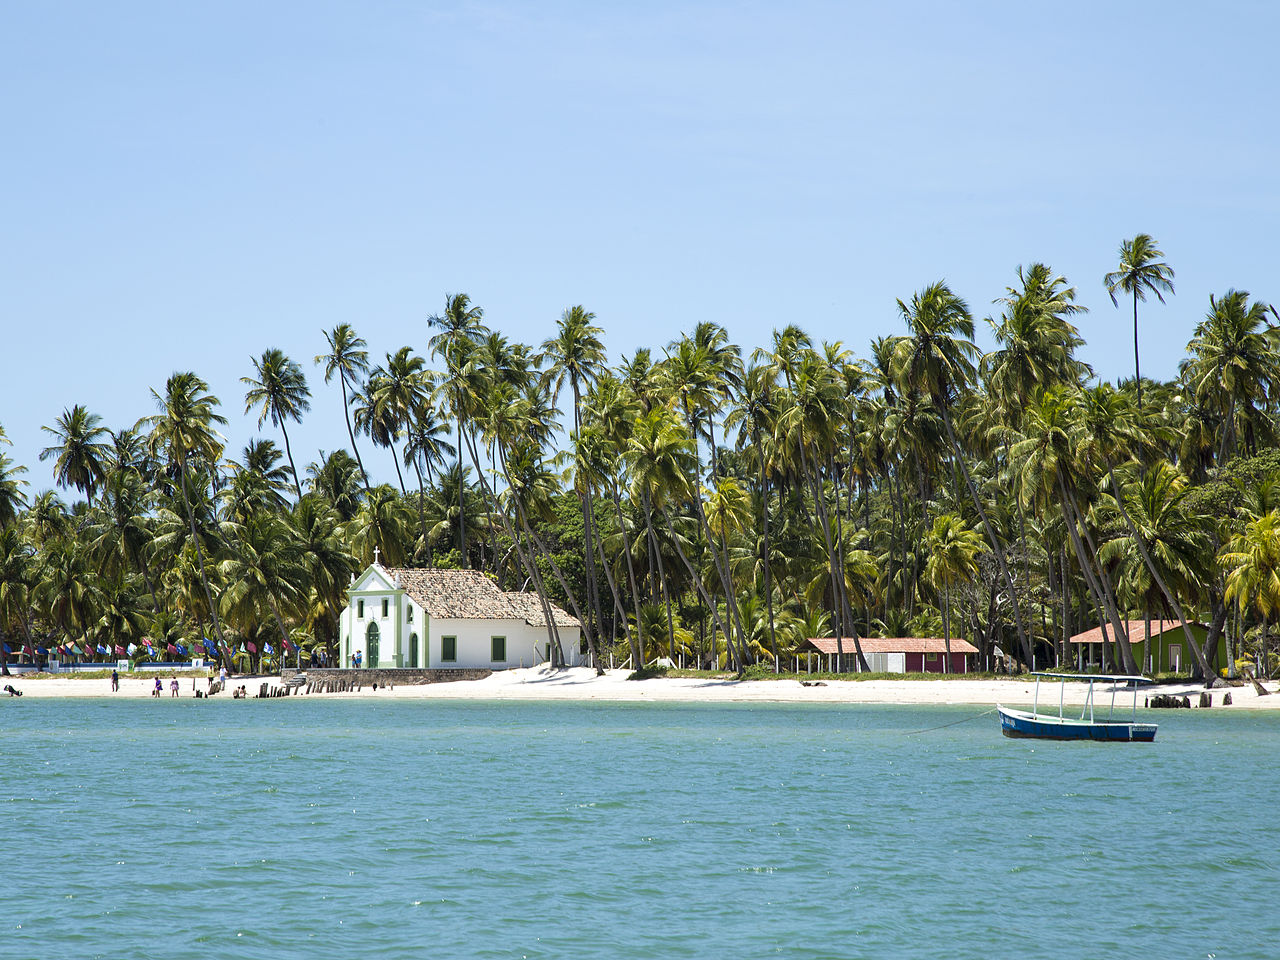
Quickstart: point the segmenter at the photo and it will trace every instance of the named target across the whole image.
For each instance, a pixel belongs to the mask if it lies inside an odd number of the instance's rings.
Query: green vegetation
[[[219,432],[224,406],[195,372],[178,372],[154,392],[157,412],[112,431],[82,405],[71,405],[47,428],[53,483],[84,498],[70,506],[54,490],[30,491],[25,468],[0,451],[0,637],[14,652],[74,644],[77,657],[113,660],[122,646],[140,655],[200,643],[243,668],[336,648],[338,618],[351,575],[379,556],[385,565],[475,567],[575,614],[597,664],[651,664],[661,656],[690,669],[756,677],[795,670],[806,637],[839,636],[866,670],[862,636],[966,637],[979,647],[979,668],[995,669],[997,652],[1023,666],[1071,665],[1070,635],[1103,623],[1105,667],[1138,671],[1126,624],[1146,617],[1207,622],[1206,642],[1187,644],[1193,672],[1204,677],[1231,666],[1213,661],[1219,636],[1260,670],[1271,664],[1280,603],[1280,461],[1276,448],[1280,346],[1272,308],[1237,289],[1210,298],[1175,379],[1098,383],[1083,359],[1076,288],[1042,263],[1021,268],[988,319],[996,348],[979,352],[971,307],[940,281],[897,303],[902,327],[871,342],[864,360],[840,342],[815,342],[793,323],[776,329],[769,343],[747,352],[716,324],[698,323],[676,341],[608,363],[598,318],[581,306],[569,307],[541,346],[517,343],[485,325],[482,308],[454,293],[424,327],[422,341],[371,361],[366,341],[345,323],[322,334],[328,347],[315,357],[327,383],[338,380],[345,416],[331,431],[341,448],[298,470],[287,430],[311,409],[305,371],[278,349],[266,348],[245,373],[244,409],[284,442],[259,437],[230,457]],[[1173,293],[1173,272],[1149,235],[1122,244],[1118,268],[1103,281],[1114,302],[1131,301],[1137,354],[1138,301]],[[365,440],[393,454],[394,477],[370,477],[360,451]]]

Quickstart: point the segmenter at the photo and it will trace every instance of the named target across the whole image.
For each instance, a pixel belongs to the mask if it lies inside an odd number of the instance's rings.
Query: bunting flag
[[[132,657],[138,649],[136,644],[130,643],[127,648],[127,656]]]
[[[102,655],[108,655],[111,653],[105,645],[99,644],[97,647],[97,652]]]
[[[48,656],[48,649],[40,645],[37,649],[37,653],[41,656]]]
[[[247,651],[244,644],[242,643],[238,652],[238,653],[242,654],[246,654],[248,652]]]
[[[166,648],[169,653],[176,654],[178,653],[177,647],[171,642],[166,644]]]
[[[187,650],[183,644],[177,644],[177,651],[180,657],[187,657]]]
[[[124,648],[119,645],[115,645],[115,654],[118,656],[125,656],[126,652]]]
[[[248,642],[247,645],[249,651],[256,654],[257,650],[256,645],[252,642]]]
[[[268,643],[266,643],[263,650],[264,654],[270,655],[274,653],[272,646]]]
[[[5,655],[12,654],[12,650],[6,642],[2,644]]]
[[[143,645],[149,648],[152,647],[152,641],[148,638],[144,637],[142,640]]]

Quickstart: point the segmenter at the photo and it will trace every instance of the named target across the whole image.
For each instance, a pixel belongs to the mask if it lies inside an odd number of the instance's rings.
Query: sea
[[[7,958],[714,958],[1280,958],[1280,713],[1212,710],[1161,711],[1154,744],[1062,743],[1005,739],[994,714],[980,707],[428,701],[310,698],[264,700],[0,699],[0,957]]]

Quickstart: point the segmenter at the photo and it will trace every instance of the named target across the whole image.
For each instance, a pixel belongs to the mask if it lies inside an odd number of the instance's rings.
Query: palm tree
[[[542,343],[542,356],[551,363],[544,376],[552,403],[556,402],[565,381],[569,382],[573,398],[573,434],[580,438],[582,431],[582,392],[605,368],[606,353],[602,339],[602,329],[594,324],[595,316],[579,304],[564,310],[558,322],[557,335]],[[589,472],[580,484],[575,484],[584,524],[584,548],[587,570],[588,607],[595,619],[596,630],[600,628],[602,613],[597,590],[595,517],[593,508],[594,487]]]
[[[468,366],[477,341],[488,332],[483,323],[483,309],[472,304],[467,293],[447,294],[444,311],[427,319],[429,326],[439,332],[430,338],[428,346],[433,356],[443,359],[446,369],[440,385],[446,396],[458,425],[457,456],[460,471],[463,446],[463,434],[469,413]],[[468,566],[465,539],[465,522],[459,522],[459,551],[464,567]],[[460,485],[458,506],[460,513],[465,511]]]
[[[31,614],[31,592],[35,577],[34,549],[21,535],[16,525],[0,526],[0,675],[9,676],[7,644],[3,642],[21,630],[29,639]]]
[[[314,493],[323,499],[325,503],[335,511],[340,522],[350,521],[355,515],[361,502],[361,489],[359,479],[360,468],[357,461],[344,450],[340,449],[327,456],[321,450],[319,461],[311,463],[307,469],[309,477],[309,492]]]
[[[1105,275],[1104,282],[1113,304],[1118,306],[1118,293],[1124,293],[1132,296],[1135,363],[1135,378],[1138,414],[1142,413],[1142,398],[1138,343],[1138,318],[1137,305],[1139,300],[1145,301],[1148,292],[1153,293],[1164,304],[1164,292],[1174,293],[1174,271],[1161,259],[1164,255],[1150,235],[1139,234],[1131,240],[1122,241],[1119,253],[1120,258],[1117,269]]]
[[[233,550],[219,565],[221,575],[228,586],[222,597],[223,610],[229,622],[237,625],[242,636],[248,636],[267,615],[274,620],[285,645],[291,641],[286,619],[298,619],[305,609],[310,586],[308,565],[304,545],[291,525],[283,517],[258,511],[246,523],[237,525]]]
[[[1248,291],[1230,290],[1220,298],[1210,297],[1211,310],[1197,327],[1187,349],[1191,357],[1180,364],[1180,372],[1197,402],[1218,414],[1223,425],[1217,461],[1221,464],[1235,451],[1243,425],[1246,441],[1246,452],[1255,453],[1259,439],[1270,440],[1275,432],[1270,418],[1259,414],[1258,406],[1266,403],[1270,392],[1280,379],[1280,363],[1275,352],[1274,329],[1268,324],[1267,313],[1275,314],[1275,309],[1260,300],[1250,303]]]
[[[292,455],[286,425],[288,419],[301,423],[301,415],[310,409],[310,395],[305,376],[299,365],[277,348],[271,348],[263,352],[261,359],[253,360],[257,378],[243,377],[240,381],[250,387],[245,396],[245,414],[249,413],[255,406],[260,408],[258,423],[260,429],[269,417],[273,425],[281,428],[298,499],[302,496],[300,481]]]
[[[5,454],[0,451],[0,530],[7,529],[15,523],[21,510],[26,506],[26,498],[21,489],[27,483],[18,476],[26,472],[26,468],[16,464]]]
[[[426,553],[428,566],[432,565],[432,554],[426,519],[426,482],[434,482],[436,472],[444,463],[447,458],[455,454],[455,448],[446,439],[447,427],[440,419],[436,408],[429,398],[423,397],[408,414],[403,460],[406,466],[413,466],[418,482],[418,510],[422,543],[421,550]]]
[[[899,391],[904,394],[914,390],[927,394],[941,414],[955,465],[959,466],[1009,592],[1020,645],[1028,664],[1032,656],[1016,586],[1009,570],[1003,544],[982,503],[957,439],[950,418],[950,407],[958,395],[967,387],[974,373],[971,358],[977,351],[973,343],[974,325],[966,303],[940,280],[913,296],[909,304],[898,301],[899,311],[910,332],[893,347],[892,372]]]
[[[961,518],[952,514],[943,514],[936,517],[926,541],[930,555],[924,571],[934,587],[942,593],[944,640],[947,656],[945,670],[950,671],[951,650],[950,646],[951,630],[950,605],[952,589],[961,584],[971,581],[978,571],[977,556],[983,547],[978,533],[965,525]]]
[[[218,611],[210,585],[205,555],[197,531],[190,486],[195,475],[203,476],[202,468],[216,464],[221,457],[223,444],[213,425],[226,423],[226,419],[216,412],[220,401],[208,391],[208,385],[192,372],[178,372],[168,378],[163,396],[152,389],[152,394],[161,412],[144,420],[151,428],[149,443],[152,455],[165,458],[176,472],[177,485],[187,514],[190,535],[196,551],[201,583],[218,642],[225,648]]]
[[[54,471],[57,484],[63,488],[74,487],[85,494],[87,502],[92,503],[95,492],[105,476],[105,466],[110,454],[110,446],[102,440],[110,436],[110,431],[100,425],[101,417],[89,412],[84,406],[77,404],[63,412],[52,428],[44,425],[41,429],[55,437],[59,443],[42,450],[39,456],[42,461],[56,456]]]
[[[339,377],[343,398],[344,414],[353,451],[361,473],[366,494],[369,489],[369,480],[359,453],[351,418],[348,387],[355,389],[369,369],[366,341],[358,336],[350,325],[342,323],[325,333],[330,349],[329,353],[318,355],[313,359],[315,363],[325,362],[324,382],[328,384],[335,374]]]
[[[359,570],[357,560],[348,549],[343,537],[339,514],[319,495],[308,492],[295,507],[291,519],[291,525],[301,547],[309,589],[306,619],[315,640],[324,642],[330,654],[336,654],[339,620],[350,578]]]
[[[1273,510],[1249,521],[1241,532],[1233,536],[1219,559],[1223,569],[1227,571],[1226,596],[1227,601],[1237,601],[1245,608],[1257,613],[1261,620],[1261,649],[1265,652],[1269,624],[1280,605],[1280,510]],[[1265,664],[1265,656],[1258,661]]]

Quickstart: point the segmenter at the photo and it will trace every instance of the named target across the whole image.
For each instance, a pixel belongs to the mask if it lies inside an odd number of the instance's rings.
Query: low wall
[[[482,679],[492,674],[490,669],[424,669],[402,668],[355,669],[314,668],[301,671],[311,680],[330,678],[358,681],[363,687],[376,683],[380,686],[415,685],[456,681],[469,681]],[[283,673],[285,677],[292,676],[296,671],[290,670]]]

